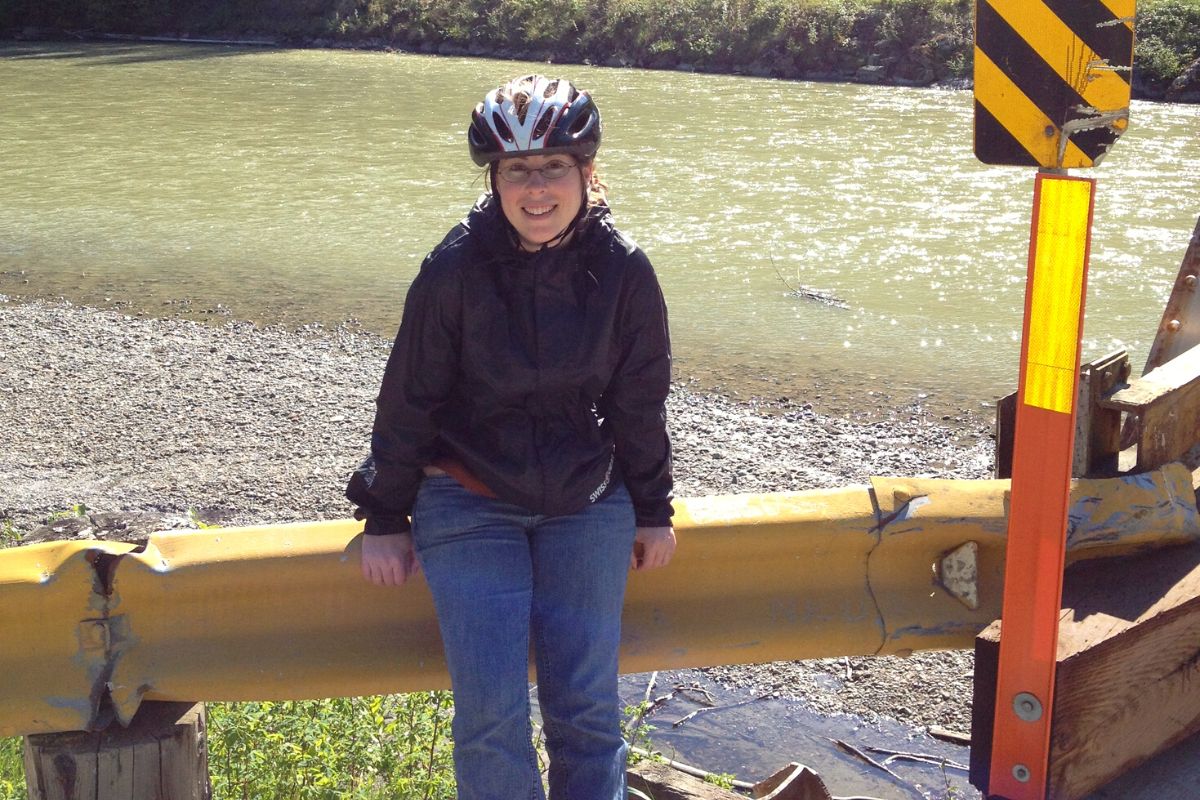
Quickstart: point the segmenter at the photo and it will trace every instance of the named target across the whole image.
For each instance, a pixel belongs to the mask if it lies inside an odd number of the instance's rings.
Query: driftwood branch
[[[727,705],[702,707],[691,712],[680,719],[672,723],[672,727],[677,727],[703,712],[725,710],[742,706],[770,697],[770,694],[764,694],[752,698]]]
[[[901,776],[885,764],[873,758],[862,750],[840,739],[829,739],[836,745],[844,751],[858,758],[868,764],[884,772],[906,788],[916,797],[924,800],[924,794],[917,789],[913,784]]]
[[[886,765],[895,760],[907,760],[928,763],[941,766],[946,766],[968,772],[969,767],[946,758],[934,755],[891,750],[869,746],[863,748],[873,753],[887,756],[882,763]]]

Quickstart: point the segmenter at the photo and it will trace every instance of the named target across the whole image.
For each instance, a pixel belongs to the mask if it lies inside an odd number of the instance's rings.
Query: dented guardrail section
[[[131,551],[132,545],[71,541],[0,550],[0,737],[32,732],[84,729],[97,719],[112,661],[107,633],[107,599],[95,565],[100,556]]]
[[[374,587],[362,579],[359,564],[361,522],[338,521],[152,534],[143,548],[103,542],[34,545],[0,552],[0,675],[6,676],[0,701],[0,736],[102,727],[106,708],[128,723],[143,699],[205,701],[308,698],[419,690],[449,686],[432,601],[422,579],[399,588]],[[914,650],[970,647],[975,633],[1000,614],[1008,481],[874,479],[870,487],[773,494],[696,498],[679,501],[676,525],[681,544],[669,569],[631,575],[625,609],[621,667],[626,672],[722,664],[861,654],[905,654]],[[1153,473],[1119,479],[1078,481],[1073,492],[1070,544],[1074,558],[1109,555],[1200,539],[1190,471],[1178,464]]]

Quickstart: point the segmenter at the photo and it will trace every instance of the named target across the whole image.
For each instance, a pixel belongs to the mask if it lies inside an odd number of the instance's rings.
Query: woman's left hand
[[[637,527],[633,551],[631,555],[630,568],[634,570],[654,569],[665,566],[669,563],[676,548],[676,538],[672,526],[661,527]]]

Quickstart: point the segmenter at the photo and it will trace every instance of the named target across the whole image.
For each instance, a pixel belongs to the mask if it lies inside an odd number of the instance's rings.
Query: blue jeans
[[[626,743],[622,740],[617,685],[617,657],[624,592],[635,531],[634,511],[627,491],[622,485],[602,500],[568,516],[536,515],[521,507],[471,493],[448,475],[424,479],[413,510],[413,542],[435,603],[455,698],[453,727],[455,768],[459,800],[542,800],[544,796],[532,738],[528,684],[529,649],[532,636],[547,751],[550,757],[549,783],[551,800],[625,800]]]

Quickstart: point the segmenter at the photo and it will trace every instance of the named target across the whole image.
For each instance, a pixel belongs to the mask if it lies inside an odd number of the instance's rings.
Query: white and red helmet
[[[587,91],[580,91],[565,79],[552,79],[537,74],[516,79],[488,93],[484,100],[473,111],[468,136],[471,155],[476,164],[483,166],[506,157],[525,154],[542,155],[557,153],[570,153],[585,161],[594,157],[601,141],[601,122],[598,110]],[[514,100],[522,93],[529,98],[519,110]]]

